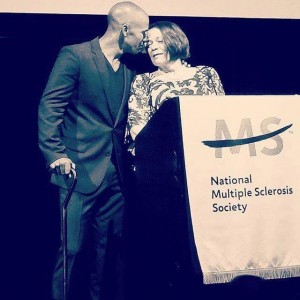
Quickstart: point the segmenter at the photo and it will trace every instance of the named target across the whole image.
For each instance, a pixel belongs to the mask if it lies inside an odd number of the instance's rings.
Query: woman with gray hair
[[[129,101],[129,113],[127,122],[126,141],[129,150],[128,161],[128,189],[131,198],[129,202],[129,217],[131,241],[133,274],[138,274],[133,281],[142,294],[142,299],[182,299],[181,292],[186,294],[193,290],[188,282],[193,274],[188,269],[184,256],[189,254],[185,242],[188,236],[184,222],[187,211],[183,200],[180,195],[178,180],[182,177],[177,177],[179,168],[176,149],[168,144],[172,139],[164,139],[164,127],[158,135],[164,145],[158,145],[158,140],[149,135],[143,139],[136,139],[148,122],[160,108],[164,102],[179,95],[224,95],[224,90],[217,72],[213,68],[205,66],[188,67],[181,62],[190,56],[190,48],[188,39],[179,26],[171,22],[163,21],[151,24],[145,40],[145,46],[152,63],[158,68],[154,72],[137,75],[132,83]]]

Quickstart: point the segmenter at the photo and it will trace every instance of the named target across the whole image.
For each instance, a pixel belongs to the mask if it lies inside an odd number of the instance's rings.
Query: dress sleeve
[[[128,110],[127,133],[127,135],[130,135],[131,139],[134,140],[139,132],[141,131],[150,119],[151,112],[151,108],[149,104],[150,97],[149,90],[149,77],[146,72],[145,74],[137,75],[134,79],[131,88],[128,106],[129,110]]]
[[[202,93],[206,95],[225,95],[225,94],[221,80],[217,72],[214,68],[206,66],[205,67],[201,66],[203,67],[198,67],[199,70],[202,75],[203,83],[202,86]]]

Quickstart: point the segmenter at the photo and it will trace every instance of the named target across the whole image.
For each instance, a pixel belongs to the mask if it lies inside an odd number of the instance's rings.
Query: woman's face
[[[151,28],[147,33],[148,38],[148,42],[147,49],[149,55],[152,62],[155,66],[162,66],[168,63],[170,59],[169,60],[169,55],[167,51],[165,43],[163,39],[163,36],[161,32],[158,28]]]

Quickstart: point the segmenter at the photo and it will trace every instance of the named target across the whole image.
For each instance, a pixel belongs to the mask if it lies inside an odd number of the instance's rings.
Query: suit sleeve
[[[51,73],[39,105],[38,114],[38,124],[39,146],[45,158],[48,167],[53,161],[63,157],[68,157],[65,151],[65,147],[62,141],[60,127],[63,122],[66,109],[77,85],[79,68],[78,64],[78,60],[74,52],[71,47],[64,47],[60,52]]]

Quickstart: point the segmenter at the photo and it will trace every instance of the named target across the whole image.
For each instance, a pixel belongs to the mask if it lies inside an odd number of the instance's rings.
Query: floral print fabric
[[[166,100],[171,97],[175,97],[178,95],[224,95],[223,86],[217,73],[213,68],[205,66],[197,66],[193,77],[182,80],[173,80],[163,81],[159,76],[155,76],[155,73],[146,73],[138,75],[135,78],[132,85],[129,100],[129,106],[128,119],[125,140],[130,145],[137,135],[144,127],[153,115]]]

